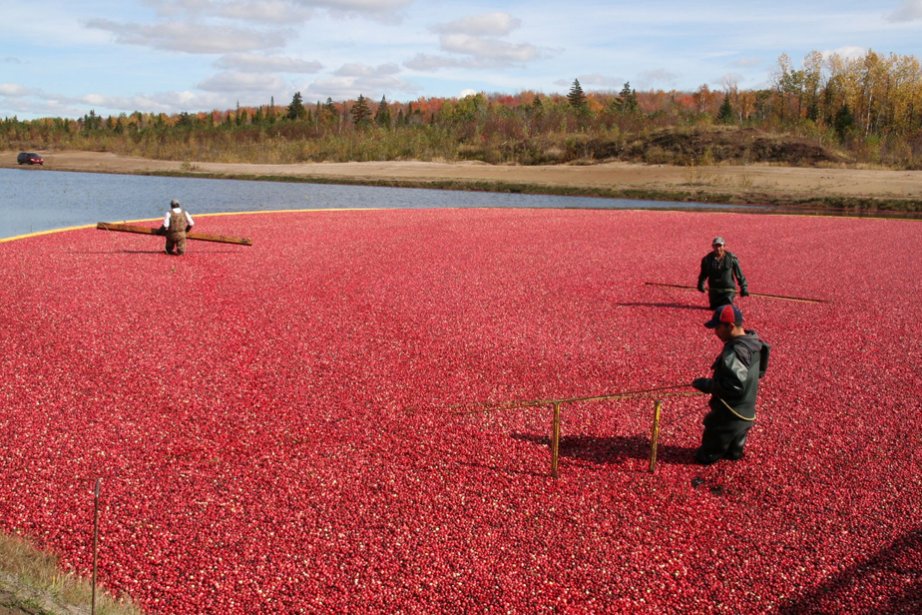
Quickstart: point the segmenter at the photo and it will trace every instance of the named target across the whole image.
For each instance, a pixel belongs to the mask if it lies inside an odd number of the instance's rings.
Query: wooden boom
[[[116,223],[98,222],[96,228],[102,230],[152,235],[158,235],[157,229],[144,226]],[[187,234],[187,239],[192,240],[206,241],[251,246],[253,241],[248,238],[236,237],[192,232]]]

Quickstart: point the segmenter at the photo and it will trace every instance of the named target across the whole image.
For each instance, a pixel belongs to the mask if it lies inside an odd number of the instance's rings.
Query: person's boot
[[[722,455],[719,453],[705,451],[703,447],[698,449],[695,454],[695,459],[697,463],[704,465],[710,465],[721,459]]]
[[[741,459],[744,455],[744,449],[748,433],[736,439],[732,442],[725,455],[725,458],[735,461]]]

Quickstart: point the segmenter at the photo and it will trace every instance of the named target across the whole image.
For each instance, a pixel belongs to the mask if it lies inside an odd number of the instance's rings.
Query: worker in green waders
[[[746,278],[741,270],[738,258],[725,248],[725,240],[719,236],[712,240],[712,251],[702,258],[697,287],[700,292],[705,293],[705,282],[707,280],[710,309],[714,310],[723,305],[733,303],[736,293],[736,287],[738,282],[740,290],[740,296],[745,297],[749,294]]]

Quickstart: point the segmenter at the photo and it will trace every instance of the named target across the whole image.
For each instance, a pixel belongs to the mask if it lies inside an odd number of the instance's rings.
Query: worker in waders
[[[162,226],[158,229],[158,233],[166,236],[165,253],[172,255],[183,255],[185,251],[186,239],[187,233],[191,231],[194,225],[193,217],[182,208],[178,200],[173,199],[170,204],[171,209],[165,214]]]
[[[736,305],[728,304],[718,308],[705,326],[714,330],[715,334],[724,344],[721,352],[712,365],[712,377],[695,378],[691,386],[711,396],[709,403],[710,411],[703,420],[704,428],[701,445],[694,455],[698,463],[707,465],[722,459],[737,460],[742,458],[748,434],[755,421],[756,405],[760,379],[764,376],[768,366],[770,348],[755,331],[743,329],[743,314]]]
[[[744,297],[748,296],[748,287],[737,257],[725,249],[725,240],[719,236],[712,240],[712,251],[702,258],[697,287],[700,292],[705,293],[705,281],[708,281],[709,306],[712,311],[723,305],[733,303],[736,293],[736,284],[739,284],[740,296]]]

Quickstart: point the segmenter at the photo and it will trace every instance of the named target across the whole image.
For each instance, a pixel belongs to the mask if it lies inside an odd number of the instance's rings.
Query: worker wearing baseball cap
[[[705,326],[714,330],[715,334],[724,344],[723,349],[712,365],[712,378],[695,378],[692,384],[694,388],[711,395],[709,403],[710,411],[703,420],[704,428],[701,445],[694,456],[700,464],[710,464],[722,458],[736,460],[742,458],[747,438],[756,416],[756,401],[760,380],[767,371],[770,347],[753,331],[743,329],[743,314],[738,306],[727,304],[717,308]]]
[[[738,258],[733,254],[725,249],[725,240],[719,235],[712,240],[712,251],[702,258],[697,287],[700,292],[705,292],[705,279],[708,283],[709,305],[712,310],[723,305],[732,303],[736,293],[736,286],[738,282],[741,297],[749,296],[747,282],[741,270]]]

